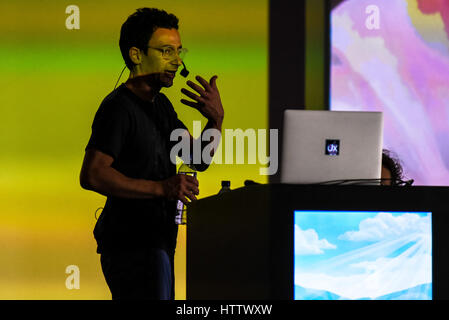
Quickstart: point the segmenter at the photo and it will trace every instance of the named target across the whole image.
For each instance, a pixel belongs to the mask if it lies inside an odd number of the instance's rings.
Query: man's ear
[[[136,65],[140,64],[141,62],[141,50],[135,47],[131,47],[129,50],[129,56],[132,62]]]

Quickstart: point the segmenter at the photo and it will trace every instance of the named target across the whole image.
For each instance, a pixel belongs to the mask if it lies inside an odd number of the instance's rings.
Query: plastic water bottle
[[[187,209],[185,204],[180,200],[178,200],[177,203],[177,210],[175,218],[175,223],[179,225],[182,224],[186,224],[187,220]],[[183,163],[179,169],[177,174],[184,174],[192,176],[196,178],[197,176],[197,172],[194,166],[189,164]]]
[[[221,180],[221,188],[219,192],[217,193],[220,194],[231,191],[230,186],[230,181],[223,180],[222,182]]]

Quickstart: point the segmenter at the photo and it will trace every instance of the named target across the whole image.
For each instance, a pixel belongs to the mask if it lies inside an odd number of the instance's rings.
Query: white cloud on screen
[[[403,236],[415,233],[424,234],[428,233],[431,229],[431,223],[430,216],[423,217],[416,214],[408,213],[402,214],[404,215],[394,217],[391,213],[385,212],[381,212],[373,218],[368,218],[360,222],[359,226],[359,230],[346,232],[338,237],[339,240],[358,241],[380,241],[397,238]]]
[[[317,268],[312,272],[302,272],[298,269],[295,273],[295,284],[307,288],[328,291],[347,299],[374,298],[408,289],[420,285],[432,282],[432,258],[429,251],[430,247],[430,239],[424,236],[414,240],[412,246],[394,258],[389,258],[384,255],[396,251],[398,246],[395,240],[384,241],[384,245],[373,252],[361,252],[357,250],[348,254],[352,257],[341,256],[334,258],[344,263],[340,267],[340,272],[336,274],[335,266],[340,264],[335,262],[331,263],[325,262],[325,269]],[[371,258],[376,255],[382,255],[375,259]],[[347,270],[346,274],[342,274],[341,270]],[[385,250],[384,246],[392,246]],[[353,272],[358,268],[361,272]],[[365,259],[358,262],[359,258]],[[381,246],[377,244],[373,246]]]
[[[317,233],[314,229],[302,230],[299,226],[295,224],[295,231],[294,235],[295,239],[295,255],[314,255],[323,254],[325,249],[336,249],[337,247],[333,244],[329,243],[326,239],[320,239]]]

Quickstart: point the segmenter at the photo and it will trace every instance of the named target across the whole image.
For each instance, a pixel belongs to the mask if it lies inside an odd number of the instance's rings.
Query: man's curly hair
[[[169,14],[165,11],[154,8],[138,8],[136,12],[129,16],[122,26],[120,34],[119,45],[125,63],[129,70],[133,69],[134,65],[129,56],[129,51],[132,46],[142,49],[146,55],[148,43],[152,35],[157,28],[178,29],[178,19],[174,14]]]
[[[390,171],[391,175],[391,185],[396,185],[400,184],[403,180],[403,169],[400,161],[396,155],[392,152],[386,149],[383,149],[382,154],[382,166],[386,168]]]

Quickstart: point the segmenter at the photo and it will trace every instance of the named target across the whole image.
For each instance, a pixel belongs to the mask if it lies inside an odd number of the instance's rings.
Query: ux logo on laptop
[[[340,145],[340,140],[330,139],[326,139],[325,148],[325,155],[329,155],[334,156],[339,155]]]

